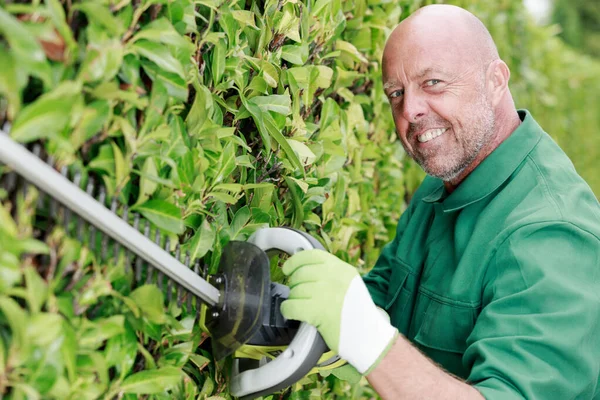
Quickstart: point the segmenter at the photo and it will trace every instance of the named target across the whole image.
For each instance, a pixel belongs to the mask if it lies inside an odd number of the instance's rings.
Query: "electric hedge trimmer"
[[[292,254],[306,249],[323,248],[318,241],[306,233],[287,228],[267,228],[256,231],[247,241],[230,241],[223,250],[217,275],[201,277],[200,261],[185,257],[182,264],[179,246],[172,256],[168,239],[163,243],[158,230],[154,241],[150,239],[150,223],[115,200],[108,201],[104,187],[95,185],[91,178],[84,182],[80,173],[70,174],[66,167],[59,172],[54,168],[52,158],[42,161],[41,146],[37,145],[31,151],[15,142],[0,129],[0,163],[8,166],[12,171],[2,177],[1,186],[10,193],[30,185],[35,186],[48,201],[50,218],[56,214],[57,206],[64,209],[60,223],[66,229],[70,226],[81,241],[87,235],[93,251],[95,246],[105,261],[111,256],[117,259],[119,252],[125,251],[127,268],[132,268],[134,283],[155,283],[166,292],[168,302],[175,300],[198,314],[201,327],[210,333],[213,345],[213,354],[217,360],[233,354],[233,365],[230,377],[230,391],[233,396],[250,399],[278,391],[290,386],[308,374],[322,368],[332,368],[343,363],[337,356],[331,354],[314,326],[284,319],[278,308],[290,291],[288,287],[271,281],[269,255],[273,252]]]

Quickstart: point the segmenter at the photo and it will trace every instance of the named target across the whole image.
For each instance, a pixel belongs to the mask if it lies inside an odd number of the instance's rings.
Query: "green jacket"
[[[576,172],[568,157],[540,127],[527,111],[519,111],[523,123],[449,195],[441,181],[430,176],[425,179],[399,222],[395,239],[385,247],[374,268],[364,278],[375,303],[389,313],[393,325],[428,356],[447,370],[471,383],[488,399],[600,399],[600,205],[589,187]]]

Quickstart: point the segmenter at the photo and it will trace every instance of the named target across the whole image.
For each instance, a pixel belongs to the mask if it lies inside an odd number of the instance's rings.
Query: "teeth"
[[[423,134],[419,135],[418,137],[418,141],[422,143],[428,142],[429,141],[439,136],[444,133],[447,129],[441,128],[437,128],[439,129],[433,129],[429,130]]]

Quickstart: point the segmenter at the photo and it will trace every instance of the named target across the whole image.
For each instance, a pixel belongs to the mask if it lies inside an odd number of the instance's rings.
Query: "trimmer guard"
[[[273,360],[266,358],[260,361],[244,359],[234,359],[230,382],[230,390],[231,394],[244,400],[252,399],[281,390],[288,387],[302,378],[316,365],[323,354],[327,350],[327,346],[315,327],[302,322],[297,332],[286,349]],[[323,249],[322,245],[311,236],[303,232],[288,228],[266,228],[258,231],[248,239],[248,242],[254,244],[265,252],[277,251],[292,255],[303,250],[315,248]],[[270,311],[279,313],[279,309]]]
[[[269,311],[270,291],[270,265],[268,257],[264,251],[252,243],[239,241],[230,241],[223,250],[220,262],[219,275],[211,277],[209,282],[214,282],[220,289],[220,304],[206,315],[206,326],[211,333],[214,357],[219,360],[229,355],[251,339],[260,327],[265,314]]]

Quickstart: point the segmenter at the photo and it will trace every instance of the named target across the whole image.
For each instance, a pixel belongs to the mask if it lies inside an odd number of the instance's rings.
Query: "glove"
[[[291,257],[284,263],[283,271],[289,278],[290,293],[288,299],[281,304],[281,312],[285,318],[307,322],[316,327],[329,347],[364,375],[368,375],[384,357],[392,346],[399,334],[397,329],[390,324],[387,316],[377,309],[362,279],[354,267],[325,251],[315,249],[300,252]]]

